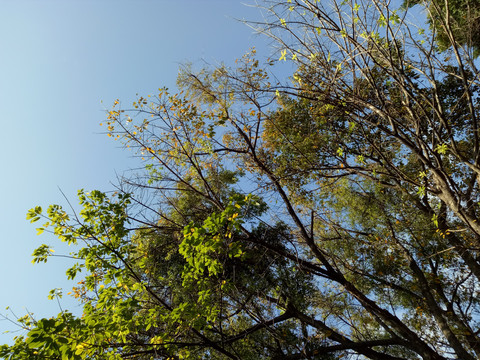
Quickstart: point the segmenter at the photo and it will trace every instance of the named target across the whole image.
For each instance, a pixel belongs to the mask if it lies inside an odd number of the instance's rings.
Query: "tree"
[[[473,50],[476,57],[480,54],[480,4],[476,1],[466,1],[462,0],[458,1],[453,0],[447,1],[438,1],[434,0],[426,2],[413,0],[404,2],[404,6],[413,6],[419,4],[426,6],[428,19],[432,30],[436,32],[436,40],[440,50],[445,50],[452,46],[464,46]]]
[[[72,292],[84,305],[82,318],[63,311],[56,318],[36,320],[31,315],[18,320],[28,333],[11,345],[0,348],[0,355],[14,359],[160,359],[201,358],[224,359],[474,359],[480,355],[479,322],[480,239],[479,208],[480,193],[479,74],[468,42],[457,38],[450,22],[431,21],[432,32],[411,26],[411,9],[394,9],[390,2],[321,2],[313,0],[264,1],[265,24],[250,24],[277,42],[280,60],[261,64],[252,51],[237,62],[236,68],[221,67],[196,71],[185,67],[177,80],[181,93],[172,95],[162,88],[152,100],[141,97],[127,110],[116,100],[107,121],[108,134],[135,152],[144,163],[144,172],[122,180],[112,196],[96,191],[78,193],[83,211],[70,215],[57,204],[44,214],[39,206],[27,213],[32,222],[47,217],[40,231],[49,228],[64,242],[84,245],[71,256],[79,260],[66,273],[72,279],[82,272],[81,282]],[[269,73],[285,60],[295,68],[290,79],[283,83]],[[52,254],[44,244],[33,254],[36,262],[46,261]],[[449,40],[449,47],[437,44]]]

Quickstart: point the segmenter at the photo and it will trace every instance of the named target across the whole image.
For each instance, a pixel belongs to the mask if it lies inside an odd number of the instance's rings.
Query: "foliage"
[[[430,27],[436,34],[436,40],[439,46],[440,50],[446,50],[454,44],[456,46],[464,46],[473,48],[475,57],[480,56],[480,4],[474,0],[452,0],[444,1],[430,0],[426,1],[420,0],[408,0],[404,2],[404,6],[413,6],[419,4],[428,9],[428,16]]]
[[[56,318],[36,320],[32,314],[17,320],[26,331],[13,345],[0,347],[0,357],[15,359],[387,359],[472,360],[479,357],[480,201],[479,73],[464,40],[415,32],[409,20],[409,9],[394,9],[390,3],[378,0],[363,3],[307,0],[262,1],[265,23],[250,24],[277,42],[278,58],[261,64],[253,50],[237,61],[234,68],[223,66],[196,71],[184,67],[177,80],[181,92],[173,95],[163,88],[155,97],[141,97],[127,110],[117,100],[107,115],[107,133],[140,158],[145,170],[121,180],[115,194],[79,191],[80,213],[69,214],[58,205],[30,210],[27,216],[33,223],[45,219],[38,232],[51,231],[62,241],[77,246],[67,276],[80,281],[71,294],[84,306],[81,318],[63,310]],[[294,70],[284,83],[270,73],[288,61]],[[54,255],[46,244],[34,251],[34,262],[44,262]],[[438,47],[436,40],[450,42]]]

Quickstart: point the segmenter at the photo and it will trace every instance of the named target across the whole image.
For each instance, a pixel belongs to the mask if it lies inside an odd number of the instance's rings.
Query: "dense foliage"
[[[279,56],[262,64],[251,50],[231,68],[183,69],[178,79],[179,95],[161,89],[154,97],[140,98],[127,110],[116,100],[105,124],[109,135],[137,154],[144,168],[121,181],[115,194],[79,191],[81,212],[70,214],[57,205],[29,210],[28,219],[42,224],[38,231],[51,230],[62,241],[75,245],[72,255],[77,261],[67,271],[67,276],[80,282],[70,293],[83,305],[83,316],[77,317],[66,310],[49,319],[36,319],[31,315],[17,319],[26,332],[13,345],[0,347],[0,356],[13,359],[388,359],[472,360],[480,356],[480,195],[479,76],[467,28],[460,36],[448,18],[448,2],[438,7],[428,30],[412,26],[417,6],[395,9],[389,0],[359,1],[274,0],[262,2],[266,22],[251,25],[276,41]],[[270,73],[286,61],[293,66],[291,77],[283,83]],[[34,252],[34,261],[43,262],[53,255],[46,244]],[[417,1],[426,10],[437,3]],[[476,2],[458,0],[460,8]]]

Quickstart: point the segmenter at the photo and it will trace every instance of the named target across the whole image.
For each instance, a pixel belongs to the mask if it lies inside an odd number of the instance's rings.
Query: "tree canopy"
[[[79,191],[80,212],[67,211],[58,205],[31,208],[26,218],[40,223],[39,232],[52,231],[61,241],[75,245],[67,278],[79,280],[70,293],[82,304],[83,314],[79,317],[66,310],[47,320],[28,315],[17,320],[26,331],[11,345],[0,346],[0,356],[11,359],[374,359],[474,360],[480,356],[480,195],[479,74],[475,59],[474,29],[468,28],[461,35],[448,15],[449,3],[416,1],[424,8],[437,11],[425,30],[412,20],[414,8],[382,0],[362,1],[273,0],[260,2],[265,21],[249,25],[273,39],[278,49],[273,59],[261,62],[253,49],[231,67],[182,68],[178,80],[179,94],[161,88],[154,96],[140,97],[128,109],[116,100],[103,125],[109,135],[137,156],[143,167],[120,180],[115,192]],[[34,262],[45,262],[54,256],[46,244],[34,251]],[[285,81],[275,75],[278,63],[291,63],[292,72]],[[476,2],[461,0],[450,3],[458,8],[476,6]],[[62,296],[57,290],[51,290],[51,298]]]
[[[472,0],[452,0],[444,1],[432,0],[428,1],[406,0],[403,5],[409,7],[419,4],[426,8],[427,12],[428,21],[432,30],[436,33],[436,41],[441,51],[452,47],[462,46],[472,48],[476,56],[480,55],[480,5],[478,1]]]

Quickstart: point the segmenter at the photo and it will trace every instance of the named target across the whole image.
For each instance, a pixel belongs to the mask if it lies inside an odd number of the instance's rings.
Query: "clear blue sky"
[[[137,93],[143,95],[154,94],[159,87],[174,89],[179,64],[188,61],[199,63],[203,59],[211,63],[222,62],[231,63],[254,45],[261,48],[262,39],[252,34],[250,29],[233,18],[259,19],[259,11],[236,0],[129,0],[62,0],[50,1],[3,0],[0,4],[0,99],[1,133],[0,240],[1,244],[0,313],[8,305],[20,316],[28,310],[41,317],[59,313],[58,304],[47,299],[48,290],[62,286],[66,294],[73,285],[64,280],[68,259],[53,259],[47,264],[31,265],[31,253],[42,242],[53,244],[58,253],[63,251],[56,240],[48,235],[36,236],[35,228],[25,220],[26,211],[36,205],[46,206],[52,203],[66,205],[59,188],[75,203],[78,188],[109,190],[116,175],[136,165],[127,152],[117,148],[118,144],[101,134],[102,128],[98,125],[105,119],[103,111],[117,98],[129,105]],[[67,297],[61,304],[70,309],[75,303]],[[13,328],[6,322],[0,322],[0,332]],[[0,343],[8,342],[12,334],[0,337]]]

